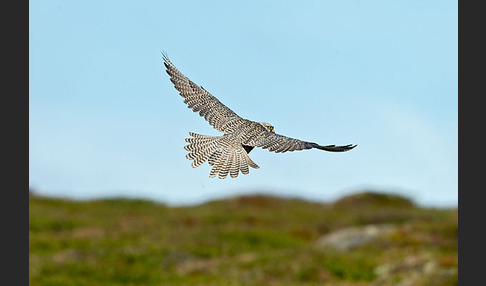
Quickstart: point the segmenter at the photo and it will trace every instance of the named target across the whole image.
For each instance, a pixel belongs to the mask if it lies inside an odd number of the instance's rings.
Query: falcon
[[[212,127],[224,134],[220,136],[208,136],[189,132],[190,138],[184,139],[188,144],[184,148],[188,153],[185,158],[192,160],[192,167],[198,167],[207,161],[211,168],[209,177],[217,177],[223,179],[229,175],[233,178],[238,177],[239,173],[249,174],[249,167],[259,169],[258,165],[249,157],[249,153],[256,147],[267,149],[272,152],[281,153],[314,148],[332,152],[342,152],[351,150],[357,146],[350,144],[342,146],[330,145],[322,146],[316,143],[304,141],[284,136],[276,133],[273,126],[265,122],[257,122],[242,118],[234,112],[201,86],[196,84],[179,71],[163,52],[163,58],[167,73],[175,88],[183,98],[188,107],[206,119]]]

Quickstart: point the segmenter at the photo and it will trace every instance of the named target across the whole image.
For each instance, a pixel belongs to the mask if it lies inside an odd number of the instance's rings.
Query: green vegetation
[[[292,285],[395,285],[407,279],[415,279],[413,285],[457,285],[457,261],[458,209],[435,209],[418,207],[406,198],[370,192],[345,197],[329,205],[296,199],[279,198],[260,195],[252,195],[215,201],[196,206],[184,207],[170,207],[152,202],[139,200],[116,199],[81,202],[30,196],[29,209],[29,267],[30,285]],[[396,230],[361,246],[344,251],[318,246],[318,239],[337,230],[370,224],[394,225]]]

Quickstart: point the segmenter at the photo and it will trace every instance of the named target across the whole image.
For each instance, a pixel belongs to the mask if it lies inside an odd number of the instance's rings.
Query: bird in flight
[[[316,148],[322,150],[334,152],[342,152],[351,150],[357,146],[351,144],[342,146],[330,145],[322,146],[316,143],[303,141],[275,133],[273,125],[263,122],[257,122],[245,119],[235,113],[202,87],[196,84],[179,71],[163,52],[163,58],[167,73],[176,90],[180,93],[188,107],[206,119],[212,127],[224,134],[220,136],[209,136],[188,132],[191,137],[184,140],[189,144],[183,148],[189,152],[185,157],[193,161],[191,167],[198,167],[207,161],[212,168],[208,176],[213,177],[226,178],[228,174],[233,178],[238,177],[239,173],[249,174],[249,166],[256,169],[260,167],[247,155],[256,147],[260,147],[269,151],[279,153]]]

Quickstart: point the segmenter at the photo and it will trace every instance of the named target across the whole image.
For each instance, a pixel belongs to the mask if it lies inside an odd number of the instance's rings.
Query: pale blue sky
[[[457,1],[130,1],[59,1],[29,1],[29,185],[41,194],[86,199],[116,195],[153,199],[175,204],[198,203],[206,200],[252,192],[261,192],[326,201],[365,189],[371,189],[407,195],[424,206],[457,206],[458,196],[458,55]],[[358,144],[358,148],[346,153],[332,153],[316,150],[277,154],[256,148],[250,155],[261,168],[234,179],[209,179],[209,165],[193,169],[183,149],[189,131],[210,135],[220,134],[185,105],[165,73],[161,53],[163,49],[184,74],[206,89],[244,118],[272,123],[279,134],[322,144]]]

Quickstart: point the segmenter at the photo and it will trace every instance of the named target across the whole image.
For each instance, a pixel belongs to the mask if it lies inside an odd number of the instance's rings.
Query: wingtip
[[[354,144],[349,144],[345,146],[345,150],[343,151],[349,151],[355,148],[356,146],[357,148],[357,144],[352,145]]]
[[[351,144],[339,146],[333,145],[321,146],[317,144],[316,144],[311,147],[327,151],[336,152],[345,152],[349,151],[353,149],[358,145],[356,144]]]
[[[168,57],[167,52],[166,53],[163,49],[161,52],[161,53],[163,57],[164,63],[166,66],[171,64],[171,62]]]

